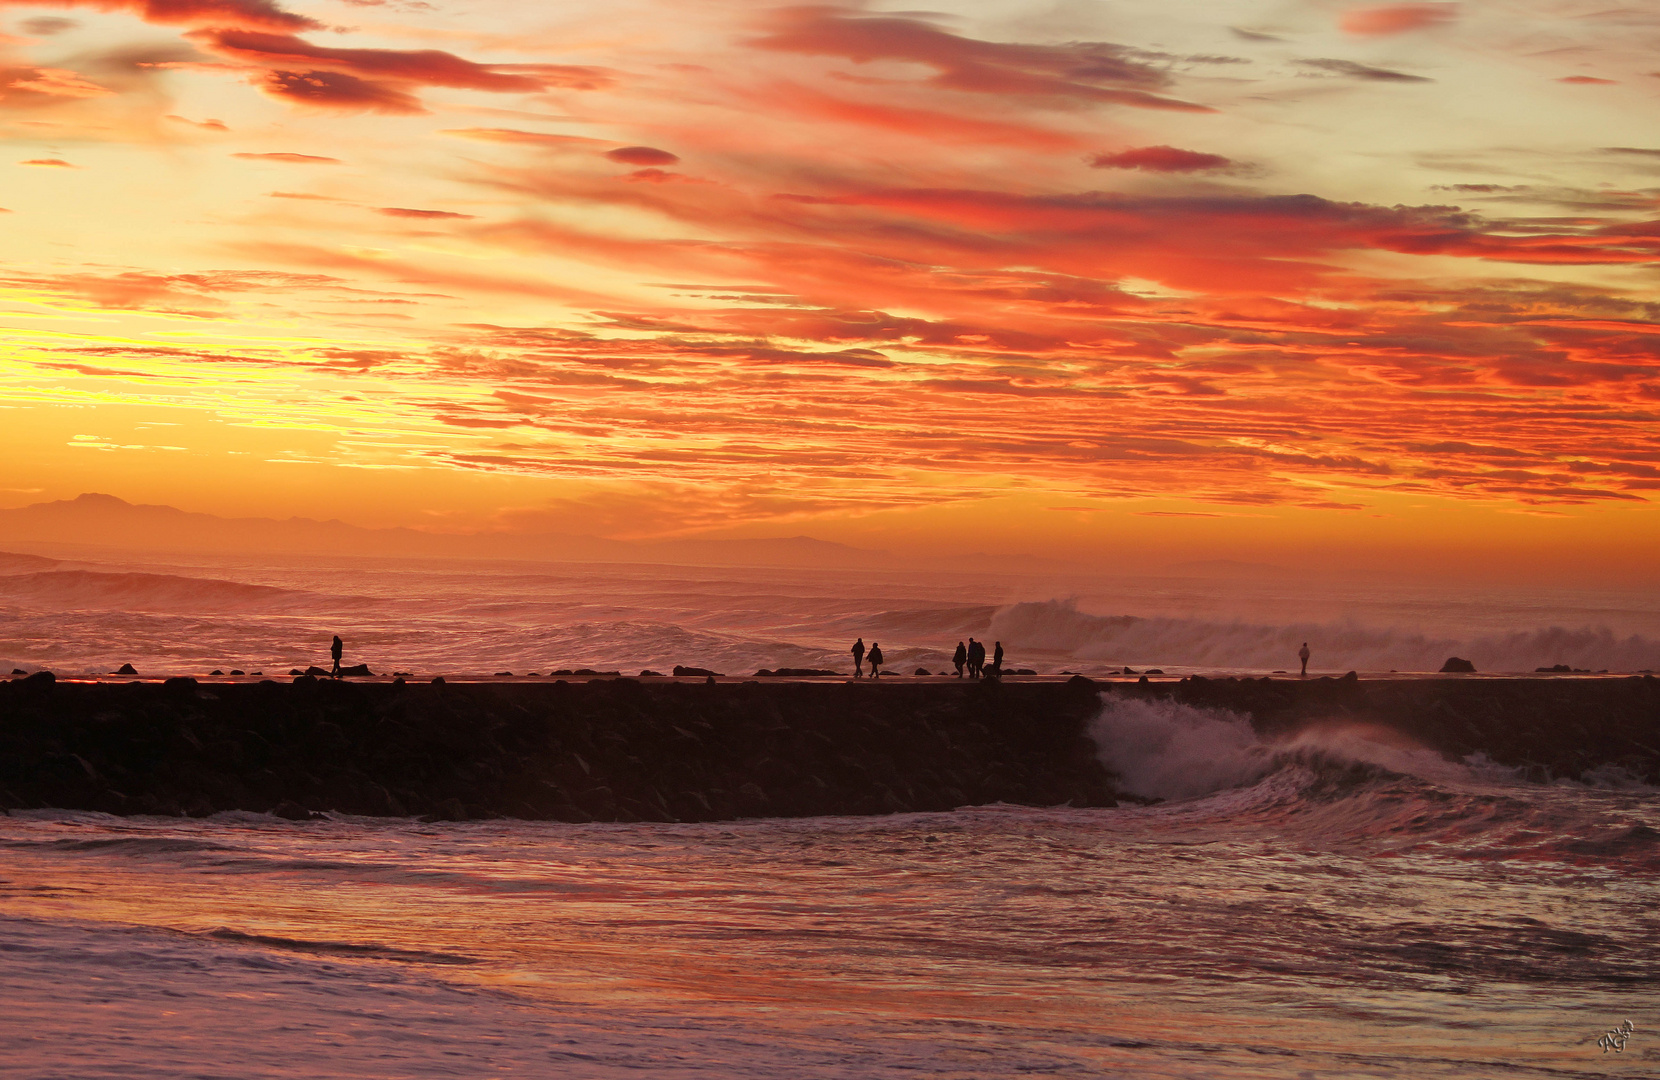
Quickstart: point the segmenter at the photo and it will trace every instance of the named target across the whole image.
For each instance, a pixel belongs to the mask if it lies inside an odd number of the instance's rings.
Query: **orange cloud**
[[[1352,9],[1344,13],[1339,22],[1341,29],[1352,34],[1364,36],[1391,35],[1446,24],[1457,17],[1458,5],[1454,3],[1405,3]]]
[[[231,155],[236,158],[250,160],[264,160],[295,164],[340,164],[340,159],[331,157],[289,152],[269,152],[265,153],[247,152],[238,152]]]

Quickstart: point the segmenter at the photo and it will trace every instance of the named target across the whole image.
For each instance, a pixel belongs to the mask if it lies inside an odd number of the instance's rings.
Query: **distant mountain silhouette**
[[[109,494],[87,493],[74,498],[0,511],[0,544],[44,544],[106,550],[402,557],[479,558],[707,565],[814,567],[859,567],[896,561],[885,553],[807,537],[724,540],[700,539],[630,542],[583,535],[510,533],[442,534],[407,528],[365,529],[336,520],[227,518],[160,505],[133,504]],[[57,562],[36,556],[0,553],[0,575],[48,570]]]

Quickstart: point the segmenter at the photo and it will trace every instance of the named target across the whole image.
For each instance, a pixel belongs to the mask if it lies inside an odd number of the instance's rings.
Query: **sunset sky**
[[[629,538],[808,535],[894,550],[1025,552],[1064,558],[1309,558],[1634,569],[1652,560],[1660,489],[1660,8],[1557,0],[1362,5],[1308,0],[961,0],[926,9],[690,1],[68,0],[3,4],[1,213],[0,506],[99,492],[220,515],[337,518],[365,526],[565,531]]]

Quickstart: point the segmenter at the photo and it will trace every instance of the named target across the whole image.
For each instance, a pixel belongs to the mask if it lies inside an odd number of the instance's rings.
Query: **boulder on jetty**
[[[1535,669],[1536,673],[1589,673],[1588,669],[1575,669],[1566,664],[1558,664],[1548,667],[1539,667]]]
[[[1448,658],[1441,668],[1439,673],[1475,673],[1476,669],[1472,662],[1455,656]]]
[[[645,678],[659,678],[663,677],[661,673],[650,669],[643,669],[640,673],[640,677]]]
[[[136,670],[131,663],[125,663],[112,674],[119,675],[125,675],[132,676],[137,674]]]
[[[720,677],[722,673],[702,668],[677,665],[673,668],[673,676],[678,677]]]
[[[375,675],[365,663],[341,668],[339,674],[343,677],[371,677]],[[316,678],[333,678],[332,670],[312,665],[303,672],[296,670],[289,672],[293,676],[306,675]]]
[[[915,670],[914,674],[919,677],[926,676],[930,676],[932,673],[926,668],[919,667]]]

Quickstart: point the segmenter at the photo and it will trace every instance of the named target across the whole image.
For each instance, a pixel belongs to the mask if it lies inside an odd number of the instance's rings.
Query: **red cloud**
[[[294,31],[322,29],[324,25],[308,17],[285,11],[269,0],[0,0],[7,5],[36,7],[45,6],[90,8],[103,11],[131,11],[148,22],[161,24],[244,28],[250,30]]]
[[[615,149],[605,153],[606,157],[616,162],[640,166],[658,166],[671,165],[679,162],[680,158],[671,152],[644,146],[629,146]]]
[[[1340,28],[1351,34],[1370,36],[1395,34],[1437,25],[1455,19],[1457,12],[1457,3],[1408,3],[1353,9],[1345,13],[1340,20]]]
[[[364,80],[348,74],[324,71],[297,72],[274,70],[265,73],[259,85],[272,96],[300,104],[343,111],[413,114],[425,112],[416,98],[390,85]]]
[[[1204,171],[1215,171],[1232,167],[1235,163],[1223,156],[1180,149],[1163,145],[1128,150],[1113,154],[1097,155],[1090,160],[1090,165],[1095,168],[1134,169],[1158,172],[1181,173]]]
[[[190,34],[218,53],[271,68],[290,69],[301,66],[374,79],[386,79],[425,85],[484,90],[529,92],[544,89],[544,81],[528,75],[504,73],[439,50],[338,49],[314,45],[294,36],[236,30],[211,29]]]
[[[891,60],[919,63],[936,69],[930,84],[956,91],[1115,103],[1147,108],[1210,112],[1208,107],[1155,95],[1147,91],[1167,84],[1170,78],[1158,67],[1131,59],[1131,50],[1107,43],[1080,43],[1057,46],[1041,46],[990,42],[954,35],[917,18],[897,16],[864,17],[836,7],[797,7],[779,13],[774,32],[751,43],[760,48],[811,55],[841,56],[856,62]]]
[[[78,168],[63,159],[55,158],[39,158],[21,161],[19,164],[31,166],[53,167],[64,168]]]
[[[1618,81],[1614,80],[1581,75],[1560,78],[1556,81],[1569,84],[1592,85],[1616,85]]]

